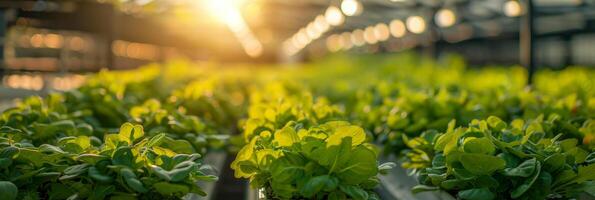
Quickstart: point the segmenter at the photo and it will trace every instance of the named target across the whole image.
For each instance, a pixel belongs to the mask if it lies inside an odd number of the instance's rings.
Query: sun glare
[[[263,48],[261,43],[254,35],[245,21],[242,16],[239,8],[242,4],[242,0],[205,0],[205,6],[212,16],[223,23],[225,23],[228,27],[234,34],[241,44],[246,54],[252,57],[257,57],[261,55],[263,51]]]

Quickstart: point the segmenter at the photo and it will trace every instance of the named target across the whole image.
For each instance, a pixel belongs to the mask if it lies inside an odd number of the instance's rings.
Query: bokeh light
[[[353,44],[357,46],[361,46],[365,44],[364,31],[360,29],[355,29],[351,35],[351,40]]]
[[[375,32],[375,28],[372,26],[368,26],[364,31],[364,38],[366,42],[366,43],[370,44],[374,44],[378,42],[378,38],[376,36]]]
[[[389,25],[391,35],[396,38],[400,38],[404,36],[406,33],[406,29],[405,25],[402,20],[397,19],[395,19],[391,21]]]
[[[326,10],[325,14],[325,18],[328,23],[333,26],[337,26],[343,24],[345,19],[344,16],[339,9],[339,8],[332,6],[331,6]]]
[[[424,32],[426,28],[426,23],[424,19],[420,16],[411,16],[406,19],[406,26],[409,31],[416,34],[420,34]]]
[[[343,0],[341,4],[341,9],[343,13],[347,16],[355,16],[361,14],[363,10],[363,7],[361,3],[356,0]]]
[[[516,0],[509,0],[504,3],[503,10],[505,15],[511,17],[516,17],[521,15],[523,11],[522,12],[522,7],[520,3]]]
[[[390,37],[390,33],[388,25],[387,25],[383,23],[379,23],[374,27],[374,31],[376,38],[380,41],[385,41],[389,39]]]
[[[334,34],[330,36],[326,39],[326,45],[328,50],[332,52],[335,52],[340,50],[341,49],[341,45],[340,42],[341,38],[339,35],[335,34]]]
[[[435,17],[435,21],[438,26],[443,27],[449,27],[455,24],[457,19],[455,14],[453,10],[445,8],[444,9],[440,9],[436,14]]]
[[[347,50],[353,47],[354,45],[351,40],[351,34],[349,32],[345,32],[340,35],[341,39],[341,43],[342,43],[344,51],[345,50]]]

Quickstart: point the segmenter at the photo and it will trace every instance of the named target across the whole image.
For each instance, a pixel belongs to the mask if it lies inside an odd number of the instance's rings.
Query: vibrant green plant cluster
[[[379,199],[373,191],[379,182],[376,174],[390,169],[393,165],[387,164],[378,166],[376,161],[377,151],[375,147],[365,142],[366,136],[362,128],[341,121],[335,121],[312,127],[308,129],[304,129],[302,124],[290,122],[285,127],[274,132],[264,131],[251,139],[250,143],[243,147],[236,159],[232,164],[236,177],[249,178],[251,185],[255,188],[263,188],[269,198],[292,199],[310,198],[315,199]]]
[[[583,192],[594,193],[595,183],[595,153],[591,153],[578,146],[578,140],[559,133],[554,124],[556,119],[544,120],[540,118],[530,121],[526,121],[518,119],[509,124],[496,117],[490,117],[484,121],[475,120],[467,127],[461,127],[455,128],[452,122],[445,133],[425,132],[421,137],[406,141],[413,149],[408,155],[410,161],[404,166],[418,168],[420,185],[412,189],[416,192],[441,189],[452,193],[461,199],[473,200],[494,199],[523,199],[574,198]]]
[[[328,104],[322,98],[314,103],[313,98],[309,93],[299,92],[288,92],[289,88],[283,84],[269,84],[266,89],[253,94],[250,108],[249,117],[244,126],[244,138],[247,143],[240,151],[232,164],[236,178],[249,178],[252,187],[265,190],[267,198],[280,199],[379,199],[372,189],[379,183],[376,176],[380,172],[388,170],[393,166],[389,164],[377,166],[377,151],[374,146],[366,142],[366,135],[363,129],[343,121],[332,121],[342,116],[338,108]]]
[[[321,75],[305,76],[304,82],[314,88],[317,94],[324,94],[331,97],[332,103],[345,106],[349,120],[361,126],[383,145],[384,153],[396,155],[397,159],[404,160],[403,166],[415,170],[425,186],[420,188],[446,190],[454,194],[467,189],[477,189],[484,177],[459,177],[456,168],[446,165],[437,166],[441,171],[431,171],[432,161],[436,161],[436,157],[444,157],[444,153],[436,150],[435,141],[446,132],[463,129],[470,123],[493,116],[508,124],[524,122],[536,123],[548,133],[542,140],[551,140],[559,133],[558,140],[576,141],[578,156],[584,156],[595,149],[595,131],[593,122],[595,110],[595,81],[591,77],[595,76],[595,71],[585,68],[570,68],[560,71],[543,70],[537,73],[535,83],[532,88],[525,88],[524,82],[525,72],[520,68],[495,68],[467,69],[456,59],[447,59],[445,63],[415,61],[410,54],[400,58],[385,58],[374,57],[376,66],[372,69],[367,65],[357,62],[372,63],[369,59],[355,59],[343,57],[325,62]],[[567,198],[575,196],[581,192],[593,190],[592,184],[580,181],[562,186],[556,185],[544,186],[545,197],[529,193],[514,198],[524,198],[531,196],[536,199],[551,198]],[[501,176],[495,174],[496,182],[481,183],[487,185],[492,184],[489,188],[465,193],[488,197],[492,197],[485,190],[495,195],[510,194],[512,188],[521,187],[521,182],[532,177],[505,178],[514,182],[500,181]],[[580,167],[583,175],[593,173],[593,169],[584,167],[589,163],[568,161],[568,166],[577,174]],[[559,171],[547,171],[555,182]],[[441,187],[440,178],[444,180],[449,188]],[[512,198],[513,196],[492,196],[497,199]],[[557,142],[550,146],[540,148],[548,150],[555,147]],[[519,160],[523,161],[530,158],[520,156]],[[537,161],[544,162],[545,157],[539,157]],[[449,179],[465,180],[458,183]],[[543,186],[533,186],[533,190]],[[483,166],[471,166],[479,169]]]
[[[534,87],[530,89],[525,88],[524,80],[526,76],[522,67],[466,69],[463,62],[456,58],[448,58],[441,62],[434,62],[430,59],[421,59],[411,55],[384,58],[377,56],[369,59],[342,57],[321,63],[319,68],[324,68],[311,75],[305,75],[304,82],[315,89],[316,93],[331,97],[331,103],[344,106],[349,120],[363,127],[384,145],[384,152],[400,156],[403,150],[410,149],[403,142],[404,136],[411,138],[419,136],[423,132],[432,130],[442,132],[446,130],[448,122],[455,119],[457,126],[463,126],[475,119],[485,119],[490,116],[496,116],[507,122],[517,119],[533,120],[541,115],[547,118],[555,115],[564,128],[563,133],[575,137],[591,148],[595,148],[595,133],[591,127],[595,111],[595,82],[591,77],[595,76],[595,71],[584,68],[571,68],[555,72],[544,70],[537,73]],[[375,63],[374,68],[362,63]]]
[[[162,134],[151,137],[145,137],[142,126],[125,123],[120,129],[119,133],[105,135],[105,143],[98,145],[89,137],[84,135],[63,137],[57,140],[55,144],[43,144],[37,147],[25,142],[15,142],[12,138],[25,134],[16,128],[9,131],[1,130],[4,134],[0,139],[0,179],[5,180],[0,183],[0,189],[3,195],[8,195],[8,200],[17,199],[148,199],[180,198],[190,193],[205,194],[196,184],[197,181],[214,181],[217,177],[207,174],[208,168],[200,163],[200,154],[193,153],[193,148],[186,141],[172,139]]]
[[[187,114],[187,109],[175,101],[183,97],[173,96],[175,89],[186,85],[178,83],[189,80],[185,75],[180,78],[175,70],[147,67],[136,70],[117,72],[102,72],[89,78],[86,84],[79,89],[62,93],[49,94],[46,98],[30,97],[18,103],[16,107],[3,111],[0,116],[1,172],[2,186],[20,199],[76,199],[80,198],[101,199],[107,198],[118,199],[147,199],[180,198],[190,193],[205,195],[196,185],[197,180],[212,181],[215,177],[203,174],[208,171],[208,166],[201,164],[199,158],[206,153],[208,149],[225,147],[229,132],[221,133],[211,125],[210,119]],[[118,131],[120,124],[124,124],[120,132],[122,136],[130,127],[134,127],[134,138],[115,135],[107,133]],[[139,126],[134,126],[128,122],[144,125],[144,130]]]
[[[299,123],[306,127],[324,123],[330,121],[339,120],[345,118],[341,110],[337,106],[331,105],[325,98],[321,97],[315,98],[304,89],[298,89],[286,83],[274,82],[263,86],[264,88],[252,91],[250,105],[248,109],[248,117],[244,124],[244,138],[248,143],[254,136],[258,135],[263,131],[273,132],[284,127],[288,123],[294,121]]]
[[[177,139],[182,139],[189,142],[192,145],[195,152],[206,153],[208,148],[222,148],[229,136],[225,134],[219,134],[215,129],[211,129],[205,122],[196,116],[185,114],[185,110],[177,110],[164,108],[160,102],[154,99],[150,99],[141,105],[132,107],[130,110],[130,114],[134,122],[145,125],[149,135],[155,135],[161,133],[167,133],[167,136]]]
[[[577,138],[582,139],[589,132],[581,133],[580,128],[588,127],[593,109],[584,103],[592,101],[587,97],[579,98],[572,92],[561,98],[549,97],[538,92],[526,91],[519,91],[515,93],[511,93],[506,90],[497,88],[487,88],[483,91],[475,92],[465,89],[460,86],[444,87],[437,89],[417,89],[397,83],[393,84],[385,83],[379,83],[372,91],[360,92],[352,113],[353,120],[375,134],[387,147],[387,151],[398,155],[406,147],[403,142],[403,136],[414,137],[427,130],[445,131],[449,121],[455,119],[458,126],[467,124],[474,119],[484,119],[490,116],[497,116],[508,122],[516,118],[533,119],[541,115],[562,118],[558,122],[563,124],[565,134],[572,135]]]
[[[39,97],[30,97],[26,99],[16,107],[5,110],[2,114],[0,120],[0,137],[7,137],[6,134],[15,133],[20,133],[12,135],[11,139],[19,142],[24,140],[36,145],[40,145],[46,143],[55,143],[56,139],[61,137],[82,135],[89,136],[93,136],[93,127],[81,120],[73,121],[71,116],[76,116],[83,115],[83,112],[69,114],[65,112],[66,109],[63,104],[63,96],[55,94],[50,96],[44,100]]]
[[[240,152],[232,165],[237,177],[249,178],[252,186],[263,190],[271,199],[378,199],[373,190],[378,183],[377,175],[391,169],[393,163],[378,165],[376,159],[380,151],[397,156],[405,168],[413,169],[420,182],[415,191],[444,190],[463,199],[525,199],[572,198],[584,191],[594,191],[595,107],[595,71],[584,68],[570,68],[560,71],[543,70],[537,73],[534,86],[525,88],[525,71],[520,67],[467,69],[460,59],[451,57],[438,62],[408,54],[395,57],[343,57],[315,62],[312,67],[278,69],[237,67],[222,68],[203,63],[199,67],[183,62],[174,62],[161,66],[154,65],[135,70],[115,72],[103,71],[88,78],[86,84],[75,90],[41,97],[28,97],[0,115],[0,192],[7,195],[8,199],[81,199],[127,198],[150,199],[179,198],[190,193],[204,193],[195,185],[196,181],[215,179],[206,173],[208,167],[200,163],[200,156],[219,148]],[[371,142],[383,145],[377,149]]]
[[[238,77],[233,78],[231,77],[224,78],[217,76],[201,79],[192,81],[182,88],[175,90],[172,94],[175,100],[173,103],[182,106],[187,109],[188,114],[199,116],[206,119],[209,127],[225,133],[231,133],[237,130],[236,126],[238,121],[245,116],[248,95],[246,89],[249,84],[244,82],[244,78]]]
[[[129,99],[135,99],[134,101],[121,98],[116,94],[108,92],[109,87],[98,87],[89,91],[90,86],[84,86],[80,89],[62,94],[52,94],[44,99],[37,97],[29,97],[15,107],[4,111],[0,120],[0,125],[20,130],[26,133],[14,139],[18,141],[23,139],[37,146],[46,143],[52,143],[60,137],[85,135],[100,143],[104,133],[115,129],[112,124],[122,124],[126,122],[133,122],[143,124],[149,135],[154,135],[165,132],[169,137],[188,140],[194,147],[196,153],[206,153],[206,147],[221,148],[227,139],[227,135],[218,134],[217,130],[208,125],[204,120],[194,115],[187,115],[184,107],[173,104],[163,105],[159,100],[150,98],[143,102],[139,102],[141,95],[134,97],[136,93],[132,92],[126,93]]]

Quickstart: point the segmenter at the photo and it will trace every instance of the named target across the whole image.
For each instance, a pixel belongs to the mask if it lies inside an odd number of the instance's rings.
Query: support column
[[[524,0],[523,2],[525,14],[521,17],[520,30],[520,35],[519,39],[520,45],[520,61],[523,66],[527,68],[528,73],[527,80],[527,85],[533,85],[534,74],[536,70],[535,55],[535,36],[534,25],[535,17],[533,0]]]

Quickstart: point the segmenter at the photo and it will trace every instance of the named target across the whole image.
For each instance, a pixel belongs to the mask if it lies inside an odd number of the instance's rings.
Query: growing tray
[[[425,192],[414,194],[410,190],[417,184],[416,177],[408,175],[409,173],[407,170],[401,167],[401,163],[393,156],[382,157],[381,160],[383,162],[393,162],[397,164],[397,166],[391,170],[388,174],[379,176],[381,184],[377,191],[381,198],[385,200],[453,200],[457,199],[451,195],[445,192],[441,191]]]
[[[225,151],[216,151],[207,153],[203,160],[204,163],[210,165],[215,169],[215,175],[220,176],[225,163],[225,161],[227,154]],[[201,196],[194,194],[190,194],[183,199],[190,200],[209,200],[214,199],[214,196],[216,188],[217,182],[206,182],[202,181],[197,183],[207,194],[206,196]]]
[[[249,184],[247,184],[247,189],[246,198],[244,199],[251,200],[266,200],[266,197],[263,190],[261,189],[254,189],[249,186]]]

